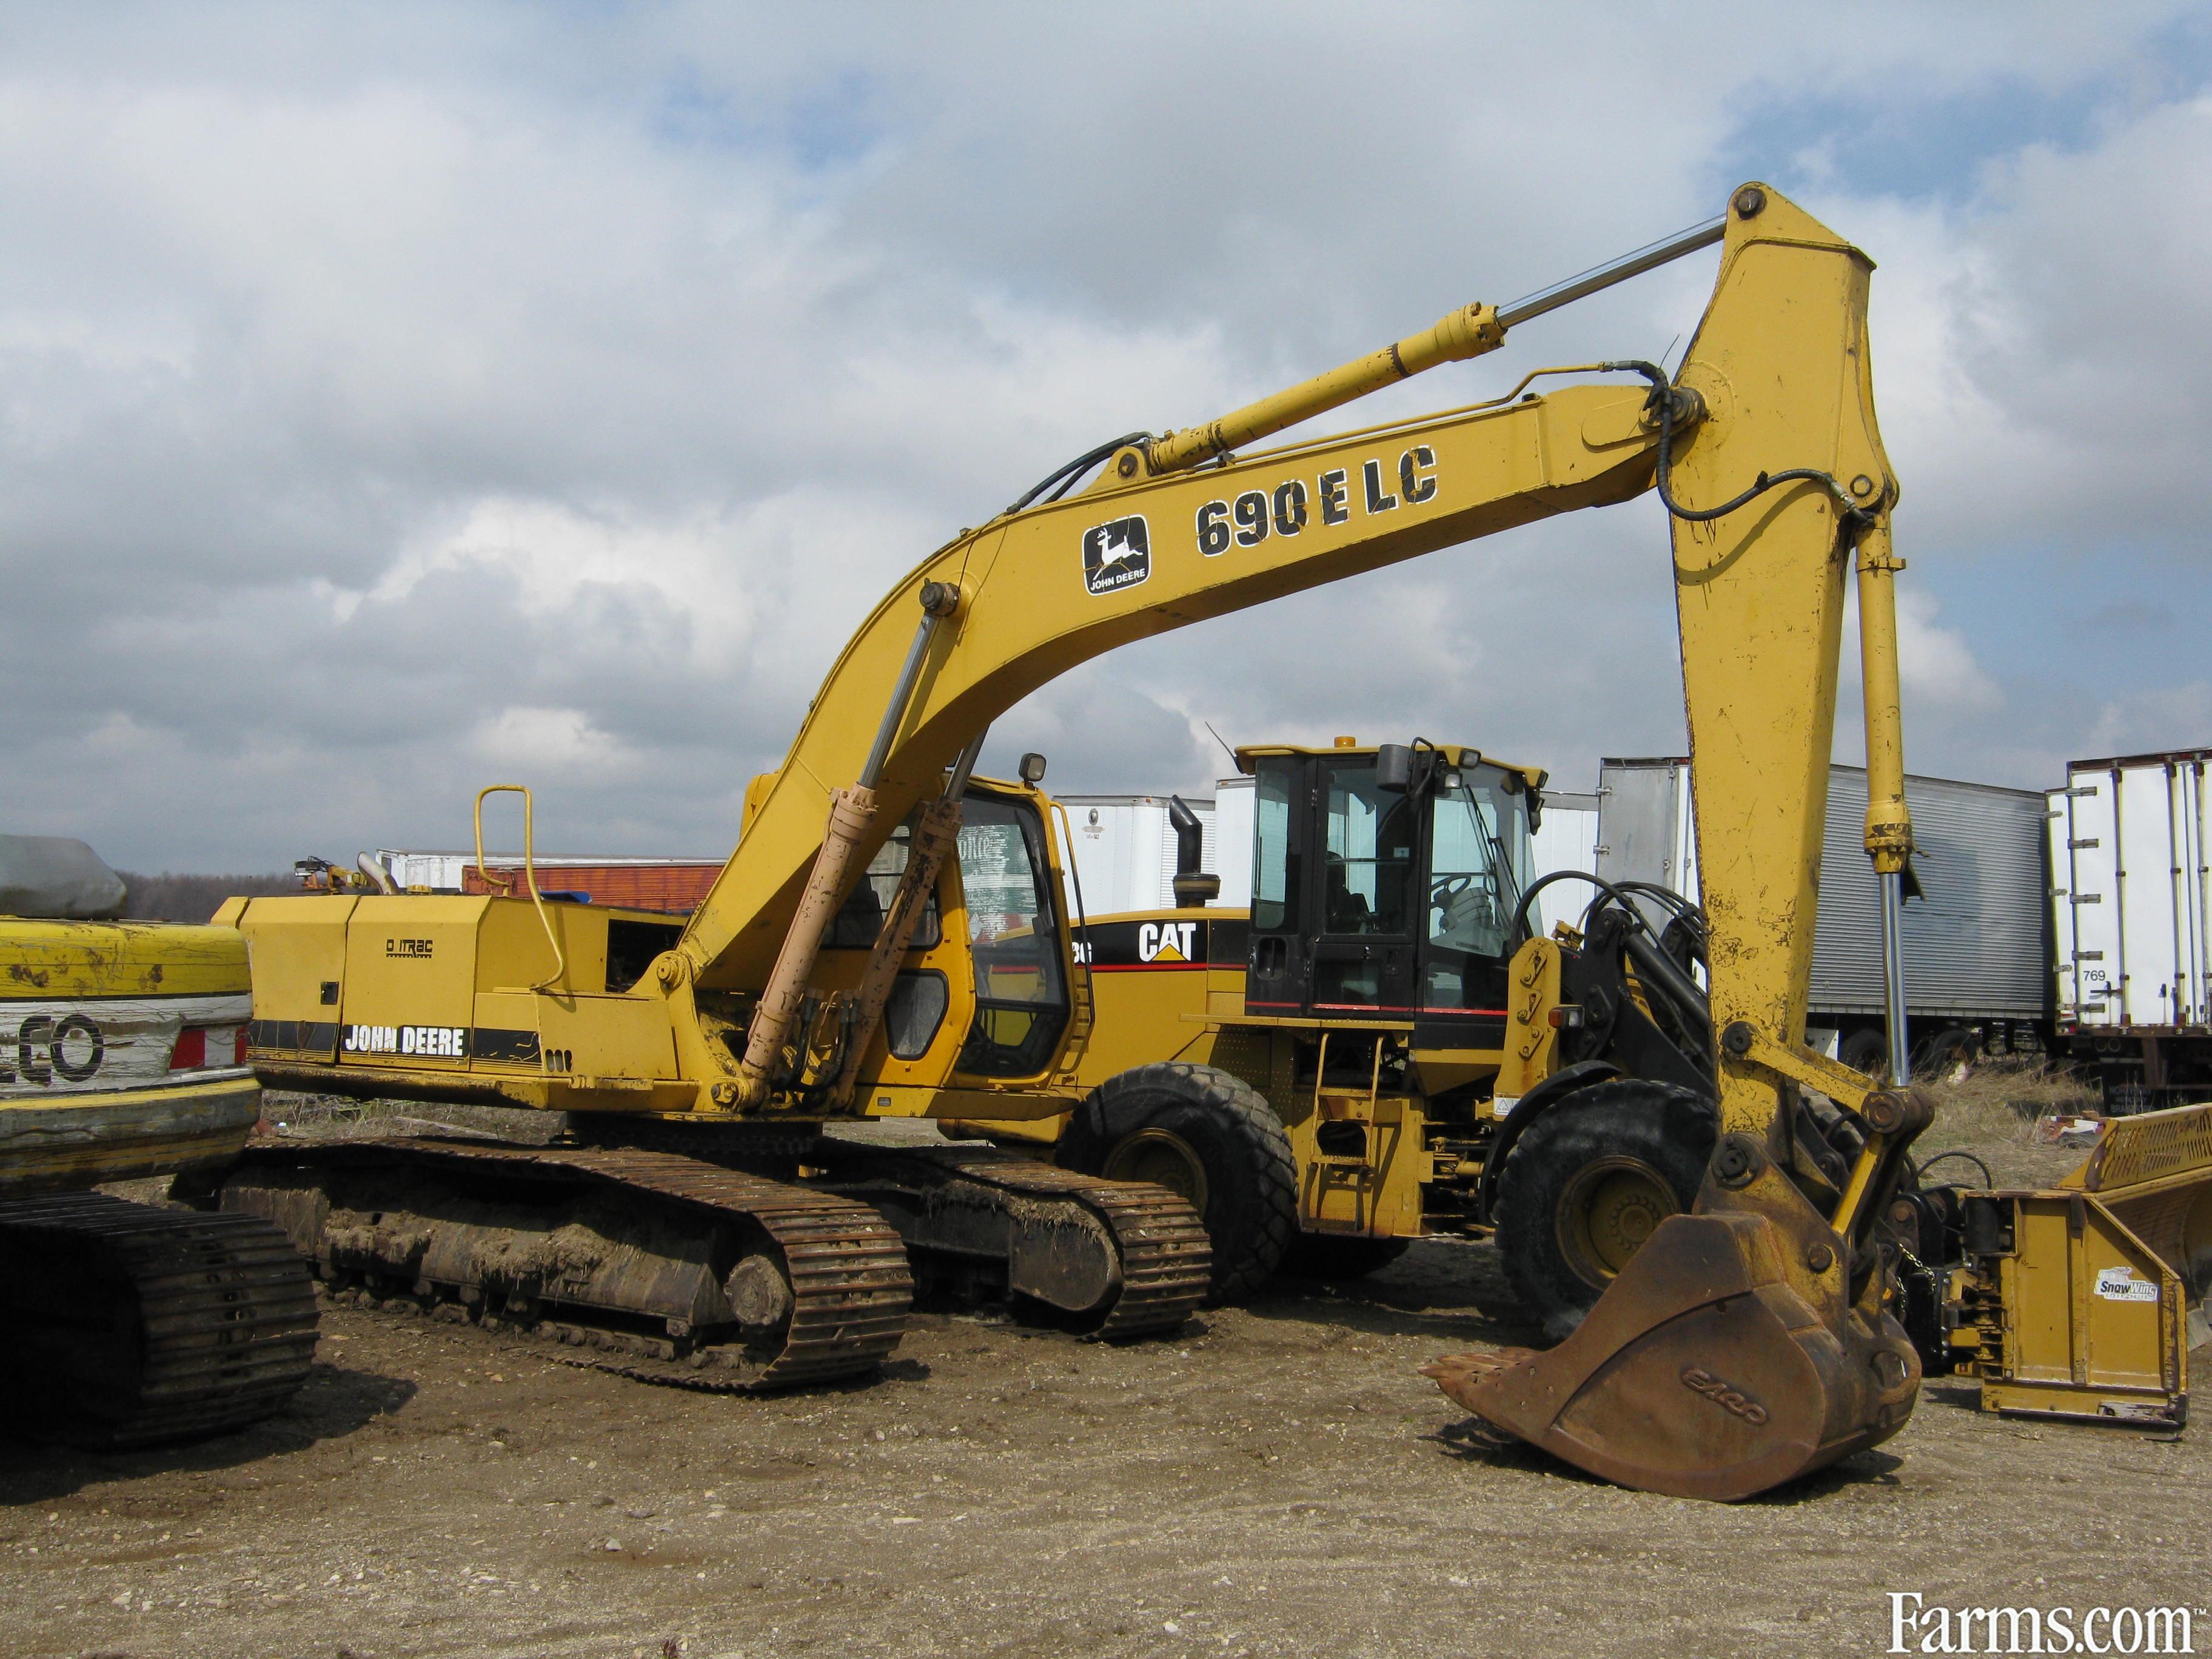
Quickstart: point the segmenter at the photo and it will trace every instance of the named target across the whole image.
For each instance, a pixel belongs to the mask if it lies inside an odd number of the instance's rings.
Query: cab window
[[[1328,770],[1322,932],[1329,934],[1407,934],[1409,878],[1413,871],[1414,811],[1403,793],[1386,793],[1376,787],[1374,765],[1334,765]]]
[[[1477,1000],[1473,958],[1487,963],[1504,957],[1511,921],[1525,885],[1530,853],[1524,794],[1507,790],[1504,773],[1486,764],[1464,770],[1456,787],[1438,787],[1431,809],[1425,933],[1428,947],[1423,1002],[1431,1008],[1463,1007]]]
[[[1251,925],[1256,932],[1276,932],[1289,925],[1293,906],[1290,875],[1290,850],[1292,805],[1297,787],[1297,763],[1270,757],[1261,763],[1255,780],[1255,820]]]
[[[977,1014],[957,1065],[962,1071],[988,1076],[1027,1077],[1048,1068],[1068,1018],[1069,1006],[1041,819],[1028,804],[971,793],[964,805],[958,852],[975,982]]]

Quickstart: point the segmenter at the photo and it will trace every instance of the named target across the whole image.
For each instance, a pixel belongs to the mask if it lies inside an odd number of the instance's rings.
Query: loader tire
[[[1237,1301],[1255,1292],[1273,1275],[1297,1232],[1297,1170],[1287,1133],[1267,1100],[1242,1079],[1212,1067],[1164,1061],[1122,1072],[1091,1092],[1076,1111],[1059,1144],[1057,1162],[1084,1174],[1151,1182],[1176,1191],[1199,1210],[1212,1249],[1212,1269],[1206,1305]]]
[[[1717,1138],[1717,1115],[1713,1102],[1679,1085],[1616,1079],[1574,1092],[1548,1109],[1516,1139],[1501,1172],[1496,1211],[1498,1241],[1509,1284],[1553,1341],[1570,1334],[1660,1220],[1692,1207]]]

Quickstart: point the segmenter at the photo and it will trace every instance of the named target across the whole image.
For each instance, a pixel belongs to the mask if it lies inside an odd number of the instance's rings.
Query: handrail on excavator
[[[524,988],[531,992],[548,989],[561,982],[566,976],[565,952],[550,920],[534,874],[534,807],[531,789],[520,784],[493,784],[480,789],[475,799],[473,815],[476,866],[488,890],[495,889],[502,895],[511,892],[512,881],[493,876],[485,860],[482,818],[485,797],[500,792],[521,794],[525,809],[523,860],[526,887],[556,961],[553,974]]]

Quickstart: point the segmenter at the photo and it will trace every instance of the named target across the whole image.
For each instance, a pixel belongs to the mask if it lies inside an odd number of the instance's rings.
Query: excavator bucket
[[[1750,1497],[1887,1439],[1910,1418],[1922,1371],[1908,1335],[1886,1312],[1815,1307],[1784,1267],[1785,1231],[1762,1213],[1699,1212],[1666,1218],[1565,1341],[1546,1352],[1449,1357],[1423,1368],[1454,1401],[1486,1422],[1607,1480],[1665,1494],[1729,1502]]]

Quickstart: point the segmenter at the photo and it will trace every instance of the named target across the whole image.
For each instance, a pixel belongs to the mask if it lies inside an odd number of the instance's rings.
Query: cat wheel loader
[[[222,1431],[281,1410],[307,1376],[319,1322],[308,1270],[283,1233],[251,1216],[193,1213],[101,1194],[95,1186],[158,1176],[199,1176],[233,1161],[257,1121],[261,1093],[245,1058],[250,991],[245,942],[231,929],[113,920],[125,896],[122,882],[82,842],[56,837],[0,836],[0,1322],[9,1358],[0,1381],[12,1434],[115,1449]]]
[[[1593,896],[1570,945],[1531,938],[1536,880],[1530,857],[1547,774],[1461,745],[1425,741],[1363,747],[1347,738],[1326,749],[1275,744],[1237,749],[1235,763],[1255,780],[1251,848],[1252,905],[1241,912],[1206,908],[1196,821],[1187,811],[1177,887],[1197,902],[1160,912],[1086,918],[1080,937],[1097,1012],[1077,1075],[1089,1091],[1064,1120],[956,1125],[1007,1145],[1040,1144],[1077,1170],[1145,1176],[1186,1194],[1207,1216],[1217,1297],[1255,1291],[1282,1263],[1322,1277],[1355,1276],[1387,1264],[1417,1237],[1496,1237],[1518,1295],[1556,1339],[1572,1328],[1662,1218],[1692,1209],[1717,1133],[1711,1031],[1705,1002],[1703,915],[1680,902],[1663,931],[1612,884]],[[1255,1136],[1219,1132],[1249,1117],[1274,1132]]]
[[[343,1093],[487,1100],[566,1114],[554,1145],[369,1140],[250,1152],[220,1201],[279,1219],[329,1279],[370,1297],[426,1300],[580,1343],[605,1343],[704,1385],[754,1387],[846,1374],[877,1363],[896,1341],[917,1273],[988,1283],[1108,1334],[1180,1320],[1212,1276],[1199,1213],[1144,1171],[1093,1176],[988,1146],[854,1152],[822,1131],[854,1117],[1042,1121],[1069,1111],[1095,1011],[1032,763],[1008,785],[971,775],[989,722],[1050,678],[1115,646],[1558,514],[1656,495],[1670,518],[1710,931],[1717,1136],[1692,1212],[1666,1218],[1559,1349],[1498,1368],[1473,1391],[1483,1418],[1610,1480],[1723,1498],[1761,1491],[1893,1434],[1913,1409],[1921,1363],[1896,1318],[1897,1267],[1875,1236],[1928,1106],[1908,1090],[1872,1091],[1801,1043],[1845,585],[1859,590],[1872,784],[1867,842],[1893,896],[1911,842],[1901,790],[1890,516],[1897,489],[1876,433],[1866,347],[1867,258],[1774,191],[1751,184],[1712,222],[1506,307],[1472,304],[1376,352],[1204,425],[1103,444],[928,557],[876,606],[836,659],[780,770],[756,783],[737,849],[687,924],[546,899],[526,866],[520,891],[471,897],[334,894],[228,905],[254,950],[253,1060],[264,1082]],[[1638,272],[1718,243],[1715,293],[1678,374],[1633,360],[1535,371],[1500,398],[1264,450],[1267,437],[1406,377],[1494,350],[1510,330]],[[1795,1155],[1801,1089],[1844,1090],[1867,1129],[1840,1185],[1807,1175]]]

